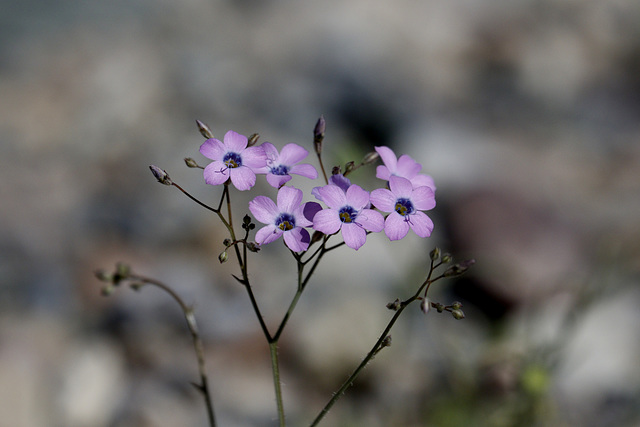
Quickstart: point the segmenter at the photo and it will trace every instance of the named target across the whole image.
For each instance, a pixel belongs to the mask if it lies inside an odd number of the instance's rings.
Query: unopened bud
[[[171,185],[173,184],[166,171],[165,171],[154,165],[150,165],[149,167],[152,173],[157,180],[159,182],[165,185]]]
[[[420,304],[420,308],[423,313],[426,314],[429,312],[430,308],[430,302],[428,298],[424,298],[421,302]]]
[[[324,137],[325,133],[326,123],[324,117],[321,115],[316,124],[313,132],[314,138],[314,147],[317,154],[321,154],[322,150],[322,144]]]
[[[185,164],[190,168],[198,168],[200,167],[197,163],[193,158],[187,157],[189,158],[184,158]]]
[[[342,173],[341,170],[340,166],[334,166],[332,169],[332,175],[338,175]]]
[[[223,240],[223,244],[226,248],[227,247],[231,246],[232,242],[232,240],[228,238],[226,238]]]
[[[451,313],[454,318],[458,320],[464,319],[465,317],[465,316],[462,310],[458,309],[454,310],[452,310]]]
[[[134,282],[129,285],[132,290],[136,291],[140,291],[140,290],[144,285],[144,283],[138,282]]]
[[[257,243],[253,242],[248,242],[247,245],[247,249],[252,252],[258,252],[260,249],[259,245]]]
[[[383,340],[380,347],[390,347],[392,343],[392,339],[391,335],[387,335]]]
[[[223,251],[223,252],[219,254],[218,258],[220,263],[223,263],[227,261],[228,259],[228,255],[227,251]]]
[[[459,302],[459,301],[455,301],[451,304],[451,308],[457,310],[458,310],[462,307],[462,303]]]
[[[248,139],[248,147],[254,146],[258,141],[259,137],[259,134],[257,133],[253,133],[255,134],[250,135]]]
[[[119,261],[116,265],[116,270],[114,275],[112,281],[114,285],[118,285],[121,281],[126,279],[129,277],[130,273],[130,268],[127,264],[120,262]]]
[[[392,302],[387,304],[386,307],[387,308],[391,310],[396,311],[400,308],[401,304],[400,300],[398,299],[396,299],[396,300]]]
[[[462,274],[467,271],[469,267],[470,267],[475,263],[475,259],[470,259],[459,263],[454,265],[450,267],[443,273],[444,277],[453,277],[458,276]]]
[[[445,307],[443,304],[439,303],[435,303],[431,305],[434,307],[435,307],[438,312],[438,313],[442,313],[444,311]]]
[[[452,256],[448,253],[446,253],[442,255],[442,261],[443,263],[447,263],[451,262],[452,258]]]
[[[311,237],[310,245],[319,241],[323,238],[324,234],[322,232],[315,230]]]
[[[111,295],[115,291],[115,287],[112,285],[107,285],[101,288],[101,295],[106,297]]]
[[[354,169],[355,164],[352,160],[345,165],[345,175],[350,172]]]
[[[251,217],[247,214],[243,217],[243,223],[247,225],[251,223],[252,221]]]
[[[105,282],[111,282],[113,278],[111,274],[106,272],[105,270],[99,269],[94,272],[95,277],[99,280]]]
[[[379,154],[378,153],[374,151],[375,152],[371,152],[365,155],[362,161],[362,164],[365,165],[370,164],[374,162],[379,158]]]
[[[207,139],[211,139],[215,137],[214,136],[212,132],[208,126],[202,122],[198,120],[196,120],[196,121],[199,131],[203,137]]]
[[[435,261],[434,262],[438,260],[440,256],[440,249],[437,247],[435,247],[430,253],[430,257],[431,261]]]

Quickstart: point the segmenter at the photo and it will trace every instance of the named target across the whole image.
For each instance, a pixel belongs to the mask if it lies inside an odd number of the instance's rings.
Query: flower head
[[[342,191],[346,193],[347,189],[351,186],[351,181],[342,174],[333,174],[329,179],[329,185],[334,185],[339,187]],[[319,191],[322,187],[315,187],[311,190],[311,194],[319,200],[324,201]]]
[[[411,228],[420,237],[429,237],[434,227],[432,220],[421,210],[429,210],[435,207],[435,198],[433,188],[426,186],[414,188],[408,179],[391,175],[389,179],[389,189],[377,189],[372,191],[370,199],[372,204],[383,212],[390,212],[385,221],[384,227],[385,233],[390,240],[398,240],[404,238]]]
[[[279,188],[291,179],[291,174],[297,174],[314,180],[319,176],[316,170],[311,164],[295,164],[302,160],[308,155],[308,151],[299,145],[291,143],[284,146],[279,154],[273,143],[264,142],[261,146],[264,150],[266,157],[266,166],[255,170],[256,173],[263,173],[267,174],[266,178],[269,184],[275,188]]]
[[[369,208],[370,204],[369,193],[357,185],[350,185],[345,191],[337,185],[330,184],[316,189],[320,200],[327,204],[328,208],[320,211],[313,217],[313,228],[326,234],[332,234],[341,230],[345,244],[354,249],[358,249],[366,242],[366,231],[380,232],[384,226],[384,218],[380,213]]]
[[[214,161],[204,168],[204,176],[206,184],[217,185],[222,184],[230,178],[235,187],[242,191],[247,190],[254,186],[256,181],[255,170],[264,167],[266,163],[266,156],[263,147],[247,147],[248,138],[233,131],[228,131],[224,137],[224,143],[214,138],[207,139],[200,147],[200,153]]]
[[[385,146],[375,147],[376,152],[380,155],[384,164],[376,167],[376,177],[384,180],[389,181],[390,176],[397,176],[405,178],[411,181],[413,188],[424,186],[430,187],[434,192],[436,188],[432,176],[419,173],[423,166],[407,155],[403,155],[397,158],[394,152],[389,148]]]
[[[303,194],[301,190],[291,187],[285,186],[279,189],[277,196],[277,204],[265,196],[258,196],[249,202],[249,209],[256,219],[267,225],[256,232],[256,242],[261,245],[269,243],[282,236],[286,245],[294,252],[304,251],[309,247],[310,235],[303,227],[308,227],[312,225],[311,220],[317,212],[321,210],[321,206],[314,202],[308,202],[301,205]]]

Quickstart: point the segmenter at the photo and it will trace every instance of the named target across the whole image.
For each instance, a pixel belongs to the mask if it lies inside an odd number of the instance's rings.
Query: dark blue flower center
[[[292,229],[295,228],[295,220],[294,216],[288,213],[281,213],[276,220],[275,224],[276,226],[277,227],[283,231],[287,231]]]
[[[287,175],[289,172],[289,167],[285,165],[277,165],[279,166],[271,167],[270,172],[274,175]]]
[[[339,214],[340,220],[344,223],[350,223],[354,222],[356,218],[358,213],[355,209],[350,206],[344,206],[339,210]]]
[[[402,216],[406,216],[412,214],[415,210],[412,203],[409,199],[404,198],[400,198],[396,200],[395,211],[401,215]]]
[[[229,152],[223,157],[223,161],[228,168],[237,168],[241,166],[242,166],[242,159],[240,155],[238,154],[233,152]]]

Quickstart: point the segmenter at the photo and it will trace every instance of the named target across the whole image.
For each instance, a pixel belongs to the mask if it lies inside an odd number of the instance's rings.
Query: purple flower
[[[332,234],[342,230],[342,236],[346,245],[356,250],[360,248],[366,241],[366,230],[377,232],[382,231],[384,224],[384,218],[379,212],[367,208],[370,206],[369,193],[357,185],[349,186],[346,192],[337,185],[330,184],[318,189],[320,200],[327,204],[328,208],[320,211],[313,217],[313,228],[326,234]]]
[[[397,176],[405,178],[411,181],[413,188],[424,186],[430,187],[434,192],[436,188],[433,179],[430,175],[418,174],[423,166],[407,155],[403,155],[397,158],[394,152],[389,148],[385,146],[375,147],[376,152],[379,154],[384,164],[376,167],[376,177],[384,180],[389,181],[390,176]]]
[[[329,179],[329,185],[335,185],[339,187],[342,191],[346,193],[347,189],[352,185],[349,179],[345,177],[341,174],[333,174]],[[324,202],[319,190],[324,187],[315,187],[311,190],[311,194],[319,200]]]
[[[214,138],[208,139],[200,146],[200,153],[214,161],[204,168],[204,176],[206,184],[217,185],[222,184],[230,178],[235,187],[239,190],[244,191],[249,189],[255,185],[256,179],[255,170],[265,166],[266,162],[266,156],[263,147],[248,147],[248,138],[233,131],[228,131],[224,137],[224,143]]]
[[[263,173],[267,174],[266,178],[269,184],[275,188],[279,188],[291,179],[291,174],[297,174],[312,179],[318,178],[318,173],[312,165],[308,164],[294,164],[304,159],[308,155],[308,151],[299,145],[291,143],[284,146],[279,154],[273,144],[266,142],[261,145],[266,155],[266,166],[254,171],[257,173]]]
[[[413,188],[411,182],[407,179],[393,175],[389,177],[389,189],[377,189],[372,191],[370,199],[372,204],[383,212],[390,212],[385,221],[384,227],[385,233],[390,240],[398,240],[404,238],[410,228],[420,237],[429,237],[434,227],[432,220],[421,210],[428,210],[435,207],[435,198],[433,188],[426,186]]]
[[[256,242],[261,245],[270,243],[283,235],[285,244],[294,252],[306,251],[310,242],[310,234],[302,227],[308,227],[312,225],[311,219],[322,207],[316,202],[308,202],[301,205],[303,194],[301,190],[292,187],[284,186],[277,193],[277,205],[269,198],[265,196],[258,196],[249,202],[249,209],[257,220],[267,225],[256,232]]]

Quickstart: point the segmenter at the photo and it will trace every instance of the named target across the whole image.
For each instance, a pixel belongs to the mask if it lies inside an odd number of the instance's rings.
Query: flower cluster
[[[276,201],[261,195],[254,198],[249,204],[249,209],[255,218],[265,225],[256,234],[256,242],[260,245],[268,244],[282,236],[287,247],[295,252],[307,251],[312,239],[307,228],[329,235],[341,232],[344,243],[349,247],[356,250],[363,246],[369,233],[377,233],[383,231],[390,240],[399,240],[405,237],[410,229],[420,237],[429,237],[435,225],[423,211],[435,208],[435,186],[432,177],[420,173],[422,166],[408,155],[397,157],[389,147],[375,147],[374,156],[382,159],[383,165],[377,166],[376,177],[384,182],[385,186],[369,192],[351,181],[337,170],[324,186],[314,188],[311,193],[325,208],[316,202],[302,203],[303,191],[288,184],[294,174],[311,179],[317,179],[318,173],[314,166],[301,162],[307,157],[308,151],[297,144],[291,143],[284,146],[280,152],[272,143],[265,142],[258,146],[250,146],[248,138],[230,130],[225,134],[223,142],[211,137],[200,146],[200,153],[213,161],[203,169],[206,184],[217,185],[224,184],[229,180],[240,191],[250,190],[256,183],[256,174],[264,174],[269,185],[278,189]]]

